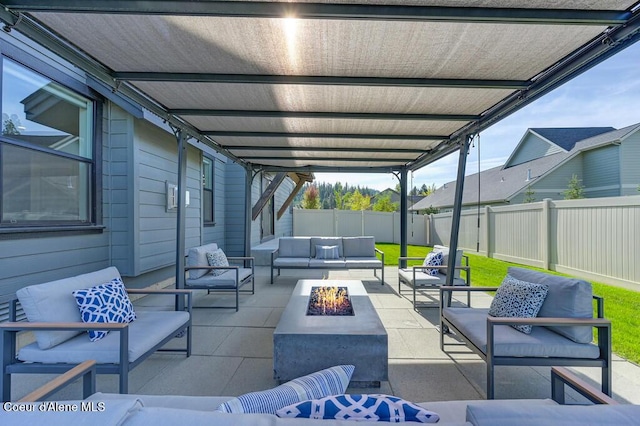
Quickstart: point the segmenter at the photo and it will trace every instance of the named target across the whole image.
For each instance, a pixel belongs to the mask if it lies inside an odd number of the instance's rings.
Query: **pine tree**
[[[523,203],[531,203],[535,202],[535,196],[534,198],[535,192],[529,185],[524,193],[524,198]]]
[[[584,193],[584,185],[583,187],[582,182],[575,173],[569,181],[568,188],[564,192],[564,196],[566,200],[577,199],[581,199],[585,198]]]

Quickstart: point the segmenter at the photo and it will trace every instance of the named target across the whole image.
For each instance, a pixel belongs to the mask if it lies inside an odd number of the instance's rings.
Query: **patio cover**
[[[229,156],[262,169],[384,171],[420,168],[460,148],[460,142],[638,39],[637,0],[573,0],[565,3],[552,0],[457,0],[415,1],[385,0],[293,2],[231,1],[0,0],[6,8],[0,17],[11,25],[23,14],[15,28],[49,39],[47,46],[92,72],[111,86],[165,118]],[[61,40],[57,49],[50,40]]]
[[[182,131],[178,139],[195,138],[244,165],[249,170],[300,172],[398,172],[405,194],[407,171],[418,169],[460,149],[454,216],[450,248],[455,251],[465,164],[470,141],[475,134],[640,39],[639,2],[630,0],[466,0],[382,0],[293,2],[242,1],[1,0],[0,20],[6,21],[5,32],[13,27],[80,67],[118,93],[154,113]],[[401,209],[407,211],[406,197],[402,198]],[[406,254],[406,237],[401,251]]]

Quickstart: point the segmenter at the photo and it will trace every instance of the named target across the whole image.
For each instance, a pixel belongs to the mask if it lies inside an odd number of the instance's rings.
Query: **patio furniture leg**
[[[7,366],[11,364],[15,355],[15,332],[3,331],[1,340],[0,341],[0,351],[2,358],[2,370],[0,373],[0,391],[2,394],[2,402],[10,401],[11,397],[11,374],[6,372]]]
[[[128,328],[123,328],[125,329],[120,330],[120,346],[119,383],[119,394],[128,394],[128,384],[129,362],[129,358],[128,347],[129,337]]]

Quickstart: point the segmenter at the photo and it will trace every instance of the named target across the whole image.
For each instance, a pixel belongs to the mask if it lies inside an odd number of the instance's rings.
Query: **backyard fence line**
[[[640,196],[627,196],[576,200],[545,200],[538,202],[508,206],[482,207],[479,214],[476,208],[462,211],[458,243],[460,249],[492,258],[562,272],[586,279],[640,290]],[[373,235],[377,242],[400,242],[400,214],[367,211],[317,210],[293,209],[294,236],[348,236]],[[432,215],[408,215],[408,243],[415,245],[449,245],[452,216],[451,212]]]

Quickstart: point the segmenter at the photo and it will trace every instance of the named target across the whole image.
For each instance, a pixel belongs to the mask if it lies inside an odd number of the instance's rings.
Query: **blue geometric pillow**
[[[400,398],[388,395],[344,394],[340,395],[328,396],[324,398],[305,401],[285,407],[277,411],[276,415],[280,417],[322,419],[333,419],[363,421],[408,422],[435,423],[439,421],[439,415]]]
[[[136,315],[123,283],[120,278],[115,278],[111,282],[103,284],[87,289],[77,290],[72,292],[76,300],[81,316],[83,322],[88,323],[130,323],[136,319]],[[90,340],[95,341],[100,340],[108,334],[108,331],[95,331],[88,331]]]
[[[262,413],[275,414],[277,410],[292,404],[307,400],[320,398],[330,395],[344,394],[356,366],[350,365],[340,365],[326,369],[292,380],[272,389],[258,392],[251,392],[232,399],[218,406],[216,411],[228,413]]]
[[[423,263],[423,266],[441,266],[443,262],[443,253],[439,251],[431,251],[426,257]],[[435,269],[423,268],[424,273],[434,276],[438,275],[440,269]]]
[[[218,249],[210,253],[206,253],[206,255],[209,266],[224,267],[229,266],[228,260],[225,254],[222,249]],[[228,269],[215,269],[210,272],[212,276],[218,276],[223,274],[229,271]]]

